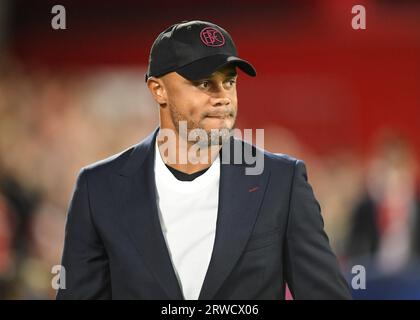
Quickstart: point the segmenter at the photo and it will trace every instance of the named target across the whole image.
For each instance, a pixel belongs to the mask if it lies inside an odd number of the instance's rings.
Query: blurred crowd
[[[95,72],[51,73],[45,70],[27,71],[11,59],[0,65],[0,298],[17,299],[53,299],[55,294],[51,286],[52,267],[60,262],[67,208],[77,174],[81,167],[121,151],[145,137],[158,123],[157,108],[144,84],[144,70],[128,69],[102,69]],[[325,154],[319,154],[311,150],[310,142],[304,143],[280,125],[265,128],[265,148],[269,151],[288,154],[306,161],[309,180],[320,203],[330,241],[350,281],[352,265],[359,264],[366,266],[369,281],[373,281],[372,288],[378,288],[377,297],[381,297],[387,279],[399,283],[418,283],[408,297],[419,296],[420,284],[415,270],[420,252],[420,205],[418,183],[418,162],[409,141],[392,130],[379,134],[369,151],[362,155],[353,150],[337,149]],[[404,297],[405,287],[394,286],[395,294]]]
[[[59,264],[63,241],[66,212],[77,174],[81,167],[119,152],[140,140],[158,124],[157,108],[151,101],[144,85],[143,70],[102,70],[93,74],[52,74],[46,71],[27,72],[11,60],[1,65],[0,78],[0,298],[53,298],[54,293],[51,287],[51,270],[53,265]]]

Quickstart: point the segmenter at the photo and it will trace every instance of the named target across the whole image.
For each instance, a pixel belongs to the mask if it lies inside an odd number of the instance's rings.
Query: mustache
[[[202,115],[202,119],[206,118],[207,117],[218,117],[222,118],[227,117],[234,117],[236,114],[235,110],[232,108],[226,108],[224,109],[220,109],[212,111],[204,112]]]

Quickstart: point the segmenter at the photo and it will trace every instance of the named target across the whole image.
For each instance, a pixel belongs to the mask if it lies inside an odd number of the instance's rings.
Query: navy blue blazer
[[[284,299],[286,281],[295,299],[344,299],[351,298],[350,290],[342,274],[324,229],[319,205],[308,182],[304,162],[285,155],[277,155],[255,148],[253,152],[263,152],[265,170],[259,175],[245,175],[246,164],[222,163],[220,168],[219,205],[214,246],[209,266],[198,299]],[[154,178],[154,153],[157,130],[141,142],[117,155],[84,168],[80,172],[69,208],[66,225],[62,264],[65,268],[66,288],[57,290],[57,299],[184,299],[180,285],[177,280],[159,221],[157,209]],[[242,144],[246,142],[231,138],[230,144]]]

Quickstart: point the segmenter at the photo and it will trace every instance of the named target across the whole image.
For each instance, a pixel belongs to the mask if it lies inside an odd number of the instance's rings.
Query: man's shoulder
[[[236,141],[243,144],[243,146],[247,146],[251,148],[252,148],[252,154],[256,154],[259,153],[269,165],[279,166],[284,166],[284,165],[294,167],[298,162],[302,162],[302,160],[296,158],[290,155],[282,153],[274,153],[249,143],[243,140],[234,138]]]
[[[264,150],[264,154],[266,159],[269,161],[273,162],[275,164],[282,164],[294,166],[298,161],[302,161],[290,155],[282,153],[273,153],[266,150]]]
[[[108,157],[89,164],[81,168],[81,172],[89,172],[89,174],[96,174],[116,172],[125,164],[127,160],[134,151],[138,146],[140,144],[136,144],[116,154],[112,155]]]
[[[138,143],[133,145],[118,153],[110,156],[106,158],[90,164],[82,168],[80,172],[89,172],[89,174],[100,175],[112,173],[120,173],[124,174],[133,171],[137,166],[141,164],[148,152],[150,148],[153,144],[154,138],[156,134],[156,129],[155,131]]]

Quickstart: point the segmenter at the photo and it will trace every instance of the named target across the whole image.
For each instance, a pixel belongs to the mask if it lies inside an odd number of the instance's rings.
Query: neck
[[[217,157],[220,151],[221,145],[199,146],[194,142],[187,141],[176,132],[175,135],[169,136],[162,134],[160,130],[157,136],[157,145],[161,156],[165,164],[177,170],[188,174],[192,174],[210,167],[213,162]]]

